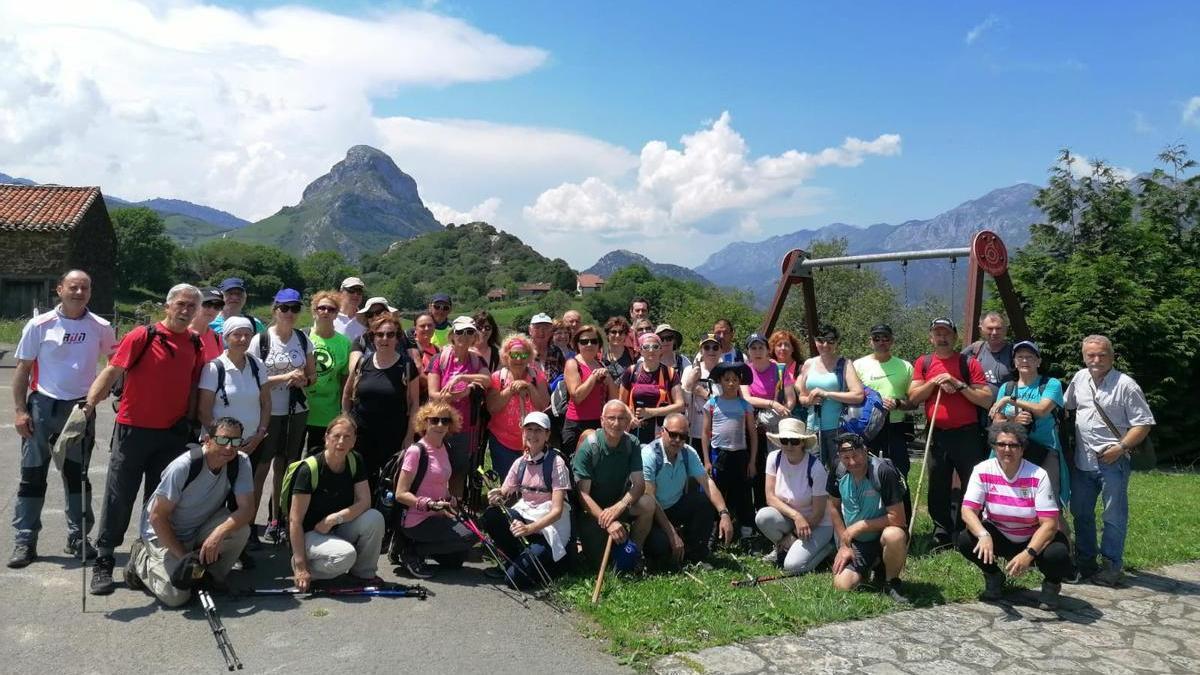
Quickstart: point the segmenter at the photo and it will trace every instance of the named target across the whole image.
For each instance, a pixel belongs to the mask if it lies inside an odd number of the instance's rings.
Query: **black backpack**
[[[812,473],[813,466],[817,463],[817,458],[813,453],[809,452],[807,454],[807,463],[806,470],[808,485],[811,491],[814,483]],[[776,456],[774,466],[777,475],[784,453],[781,448]]]
[[[160,339],[162,345],[174,356],[174,348],[166,335],[158,331],[155,324],[143,324],[147,337],[141,348],[121,374],[117,378],[110,388],[110,395],[114,397],[113,406],[115,411],[118,407],[124,388],[125,375],[137,365],[148,350],[155,338]],[[189,336],[195,349],[197,359],[202,358],[203,347],[199,335],[189,330]],[[131,339],[137,328],[126,335],[124,339]]]
[[[381,469],[377,483],[374,502],[377,508],[385,518],[385,523],[398,529],[406,511],[407,507],[395,501],[395,496],[394,492],[401,469],[405,455],[412,448],[406,448],[392,455],[385,463]],[[416,445],[419,449],[418,465],[409,489],[413,494],[417,492],[428,470],[429,463],[428,450],[423,441],[417,441]],[[392,500],[387,498],[388,491],[393,493]]]
[[[241,452],[238,452],[232,461],[226,465],[226,473],[228,481],[228,490],[226,502],[226,506],[231,513],[237,511],[237,505],[234,490],[240,469]],[[189,446],[190,460],[188,475],[182,488],[181,493],[198,478],[201,472],[205,467],[205,463],[202,446],[193,444]]]
[[[229,406],[229,400],[225,389],[226,373],[225,363],[222,359],[218,358],[213,360],[217,373],[216,394],[221,396],[225,406]],[[255,382],[260,390],[262,386],[259,376],[260,371],[257,363],[255,359],[249,355],[246,356],[249,365]]]
[[[303,388],[289,387],[289,413],[294,411],[296,407],[305,404],[307,396]],[[259,358],[265,363],[270,347],[270,337],[269,328],[256,335],[259,341]],[[302,330],[294,329],[293,332],[297,337],[302,353],[307,357],[309,346],[309,338]]]
[[[518,461],[518,465],[516,477],[516,482],[519,490],[524,491],[550,493],[554,490],[551,488],[553,472],[555,460],[559,455],[557,450],[553,448],[547,448],[540,463],[543,482],[543,488],[537,488],[525,487],[523,483],[527,467],[530,463],[524,455]]]

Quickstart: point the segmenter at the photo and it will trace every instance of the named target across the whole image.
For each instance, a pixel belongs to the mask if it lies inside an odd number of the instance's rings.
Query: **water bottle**
[[[385,494],[383,500],[383,505],[386,507],[390,507],[394,505],[395,500],[393,491],[388,490]]]

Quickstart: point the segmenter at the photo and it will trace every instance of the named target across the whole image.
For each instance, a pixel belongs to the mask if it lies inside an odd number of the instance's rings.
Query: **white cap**
[[[529,325],[542,324],[553,324],[553,319],[548,315],[544,313],[540,313],[533,315],[530,320]]]
[[[222,326],[222,335],[227,336],[239,329],[246,329],[253,333],[255,329],[253,323],[249,318],[242,316],[235,316],[225,319]]]
[[[345,279],[341,282],[340,288],[344,289],[356,287],[365,287],[365,285],[360,278],[352,276]]]
[[[452,330],[457,331],[469,328],[472,329],[477,330],[477,326],[471,317],[463,315],[454,319],[452,323]]]
[[[398,311],[395,307],[391,306],[387,299],[381,296],[371,298],[364,303],[363,308],[358,311],[357,314],[365,314],[375,305],[381,304],[386,306],[389,312],[394,313]]]
[[[549,417],[543,412],[538,411],[534,411],[527,414],[524,418],[522,423],[522,427],[532,424],[536,424],[544,429],[549,430],[551,426]]]

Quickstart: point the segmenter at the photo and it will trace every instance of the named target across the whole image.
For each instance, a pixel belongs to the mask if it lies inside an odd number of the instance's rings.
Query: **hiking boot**
[[[24,568],[33,562],[37,557],[36,544],[27,544],[17,543],[14,547],[13,552],[7,563],[7,567],[14,569]]]
[[[1124,575],[1121,567],[1105,561],[1104,568],[1092,575],[1090,579],[1093,584],[1107,587],[1118,588],[1122,586]]]
[[[92,543],[87,537],[80,539],[69,539],[63,551],[66,554],[78,560],[80,556],[80,542],[82,542],[87,560],[92,560],[96,558],[97,552]]]
[[[421,557],[414,555],[405,558],[404,563],[404,567],[409,576],[418,579],[430,579],[434,576]]]
[[[886,582],[884,594],[897,604],[904,605],[910,605],[912,601],[902,594],[902,585],[900,579],[896,578]]]
[[[113,577],[113,572],[115,565],[115,558],[111,555],[100,555],[95,561],[94,569],[90,587],[90,593],[94,595],[107,595],[112,594],[115,588]]]
[[[1047,581],[1043,581],[1038,600],[1038,606],[1040,610],[1053,611],[1057,609],[1059,605],[1061,587],[1061,583],[1055,583]]]
[[[978,598],[983,601],[996,601],[1002,598],[1005,579],[1004,573],[998,572],[993,573],[984,573],[985,588]]]
[[[139,556],[141,551],[144,547],[144,543],[140,538],[133,542],[128,560],[123,571],[123,578],[126,586],[132,590],[145,590],[146,586],[136,572],[136,560]],[[95,587],[95,580],[93,580],[93,590]]]

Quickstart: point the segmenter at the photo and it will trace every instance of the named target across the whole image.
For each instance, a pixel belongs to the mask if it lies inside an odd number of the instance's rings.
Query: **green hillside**
[[[191,247],[208,240],[216,239],[231,230],[193,217],[174,213],[170,214],[162,214],[166,234],[179,245],[185,247]]]

